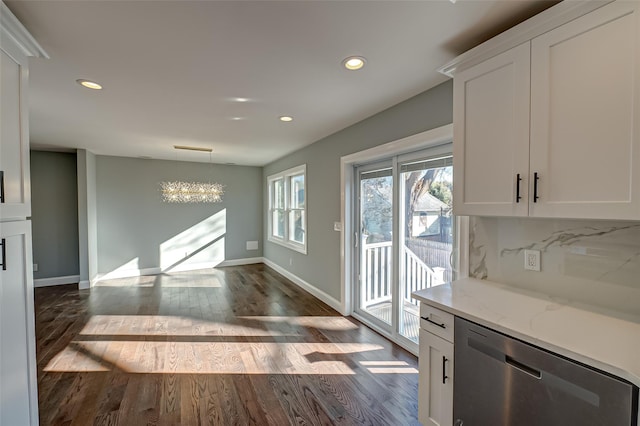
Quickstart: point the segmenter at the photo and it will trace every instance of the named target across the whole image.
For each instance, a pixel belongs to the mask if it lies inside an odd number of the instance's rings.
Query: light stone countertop
[[[544,295],[526,291],[511,286],[470,278],[465,278],[452,283],[414,292],[413,296],[421,302],[524,341],[620,377],[640,387],[640,317],[602,310],[596,307],[574,304],[566,300],[555,300]]]

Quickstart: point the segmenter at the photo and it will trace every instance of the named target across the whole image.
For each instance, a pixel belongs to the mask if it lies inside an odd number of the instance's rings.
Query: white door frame
[[[355,231],[352,218],[355,208],[353,204],[353,190],[357,177],[354,172],[355,165],[379,160],[422,149],[433,147],[451,142],[453,138],[453,125],[449,124],[411,136],[341,157],[341,221],[342,225],[340,257],[341,255],[341,314],[350,316],[353,312],[352,299],[354,270],[356,250],[354,250],[353,239]],[[457,260],[458,268],[458,277],[468,276],[468,222],[465,218],[458,222],[458,250],[459,256]]]

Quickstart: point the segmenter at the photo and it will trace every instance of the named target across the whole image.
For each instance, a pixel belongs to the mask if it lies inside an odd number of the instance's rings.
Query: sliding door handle
[[[533,201],[535,204],[540,197],[538,195],[538,182],[540,178],[539,177],[537,172],[534,172],[534,190]]]
[[[4,238],[2,238],[0,242],[1,248],[1,254],[2,262],[0,265],[2,268],[2,270],[6,270],[6,242]]]
[[[522,198],[520,194],[520,184],[522,180],[521,176],[518,172],[516,182],[516,203],[520,203],[519,202],[521,199]]]

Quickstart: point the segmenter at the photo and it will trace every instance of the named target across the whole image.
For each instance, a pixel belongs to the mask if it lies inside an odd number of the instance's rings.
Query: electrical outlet
[[[33,272],[37,272],[38,270],[38,265],[37,263],[33,263]]]
[[[540,250],[524,250],[524,270],[539,271],[541,270],[540,265]]]
[[[340,222],[334,222],[334,231],[342,231],[342,223]]]

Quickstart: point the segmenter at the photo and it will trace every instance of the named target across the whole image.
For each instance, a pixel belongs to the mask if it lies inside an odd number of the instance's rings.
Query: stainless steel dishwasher
[[[460,318],[455,318],[455,357],[453,418],[456,426],[612,426],[637,426],[638,416],[638,388],[631,383],[504,335]]]

